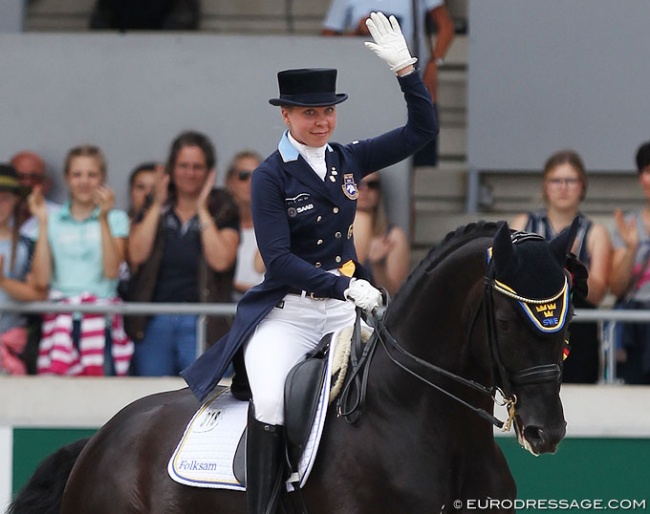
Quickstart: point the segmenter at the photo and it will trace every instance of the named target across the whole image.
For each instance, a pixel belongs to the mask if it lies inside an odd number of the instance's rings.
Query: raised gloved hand
[[[392,14],[388,20],[382,12],[373,12],[365,22],[375,42],[364,42],[365,46],[372,50],[382,59],[387,62],[391,70],[395,72],[415,63],[417,59],[411,56],[407,44],[397,20]]]
[[[347,299],[352,300],[355,305],[363,310],[367,313],[371,313],[374,309],[382,304],[382,297],[381,292],[365,280],[352,278],[349,287],[344,291],[344,295]]]

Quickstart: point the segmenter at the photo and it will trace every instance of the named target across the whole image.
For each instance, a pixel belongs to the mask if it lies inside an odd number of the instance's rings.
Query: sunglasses
[[[19,172],[18,175],[21,180],[29,180],[38,183],[43,182],[45,178],[44,175],[38,172]]]
[[[372,180],[363,182],[361,182],[361,187],[365,187],[369,189],[370,190],[379,190],[381,187],[381,182],[378,180]]]
[[[251,171],[243,171],[243,170],[237,172],[237,176],[240,181],[245,181],[249,179],[252,175],[253,172]]]

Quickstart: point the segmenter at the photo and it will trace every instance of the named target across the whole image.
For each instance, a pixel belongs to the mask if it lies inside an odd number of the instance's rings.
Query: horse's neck
[[[389,312],[387,326],[396,342],[413,356],[461,377],[484,384],[490,381],[489,351],[486,343],[485,315],[482,304],[484,265],[482,260],[485,250],[481,248],[471,252],[455,266],[439,266],[426,276],[428,280],[411,289],[407,301],[402,300],[395,311]],[[491,409],[491,402],[480,396],[475,396],[467,387],[447,378],[426,365],[418,365],[414,359],[393,348],[388,349],[389,354],[425,380],[419,379],[392,361],[386,351],[380,346],[372,364],[373,387],[384,389],[386,396],[401,410],[423,409],[415,415],[435,417],[441,406],[448,403],[448,398],[424,380],[431,382],[464,399],[471,398],[472,403],[487,409]],[[477,415],[461,406],[461,412],[471,422]]]

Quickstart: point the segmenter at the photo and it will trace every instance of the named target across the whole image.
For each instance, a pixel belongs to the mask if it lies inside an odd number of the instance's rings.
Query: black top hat
[[[21,188],[17,172],[14,167],[8,164],[0,163],[0,191],[8,191],[17,194],[19,193]]]
[[[333,105],[343,102],[348,98],[348,94],[335,94],[337,69],[297,69],[278,72],[278,82],[280,94],[279,98],[270,99],[269,103],[276,106],[311,106],[316,107]]]

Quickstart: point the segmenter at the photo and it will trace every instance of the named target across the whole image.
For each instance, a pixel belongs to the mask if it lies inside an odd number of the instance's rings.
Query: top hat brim
[[[323,107],[338,104],[348,99],[348,95],[343,93],[332,96],[327,97],[329,98],[311,99],[300,98],[301,95],[294,95],[296,98],[287,98],[292,95],[286,95],[285,97],[277,98],[273,98],[269,100],[269,104],[276,106],[293,106],[316,107]]]

